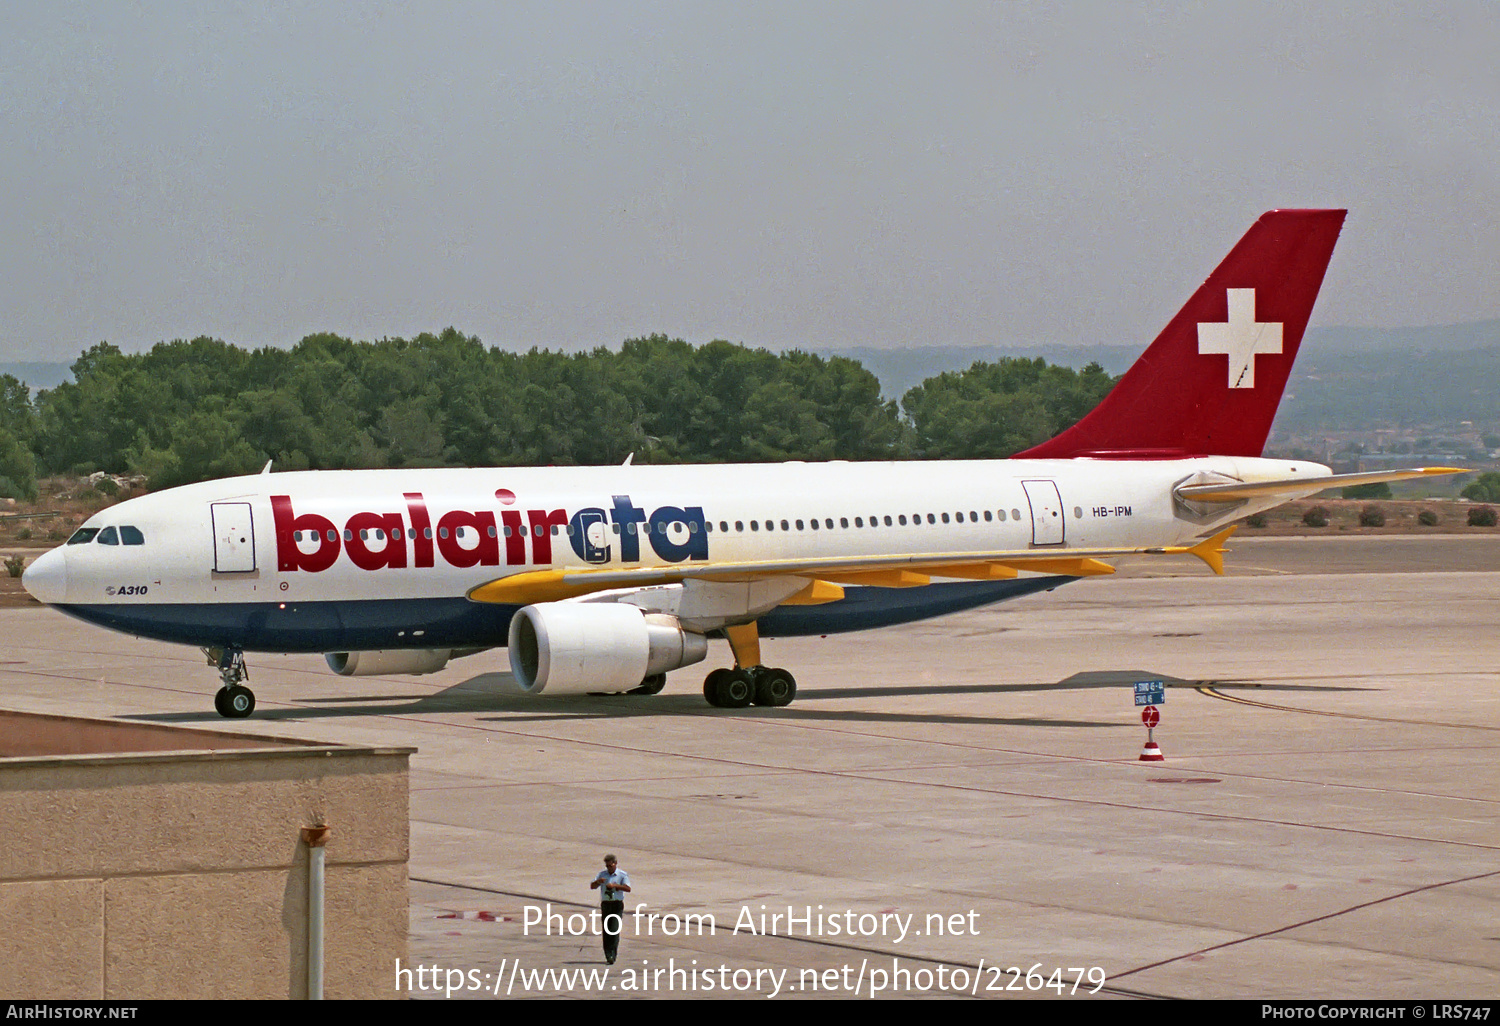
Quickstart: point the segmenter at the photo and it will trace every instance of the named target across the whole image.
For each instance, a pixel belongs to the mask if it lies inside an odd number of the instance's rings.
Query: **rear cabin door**
[[[1034,545],[1057,545],[1063,543],[1065,522],[1060,494],[1054,481],[1048,480],[1031,480],[1022,482],[1028,501],[1032,517]]]
[[[238,502],[211,503],[211,512],[214,536],[214,571],[220,573],[235,573],[252,572],[256,570],[253,524],[250,504]]]

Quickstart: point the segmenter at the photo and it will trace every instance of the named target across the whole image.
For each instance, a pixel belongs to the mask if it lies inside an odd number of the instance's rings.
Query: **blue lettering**
[[[579,558],[589,563],[602,563],[610,561],[611,549],[608,543],[602,546],[596,545],[589,539],[589,529],[595,525],[603,525],[606,529],[602,532],[607,538],[607,516],[604,510],[597,508],[588,508],[579,511],[572,516],[570,523],[570,541],[575,552]]]
[[[612,519],[614,524],[620,527],[621,557],[623,562],[638,562],[640,557],[639,548],[639,537],[635,525],[645,522],[647,518],[643,510],[632,505],[629,495],[615,495],[613,499]]]
[[[664,506],[654,511],[650,518],[651,529],[649,539],[652,547],[661,558],[671,562],[679,562],[686,559],[703,560],[708,559],[707,534],[702,507],[683,508]],[[684,525],[688,533],[685,541],[681,543],[672,542],[667,530],[674,523]]]

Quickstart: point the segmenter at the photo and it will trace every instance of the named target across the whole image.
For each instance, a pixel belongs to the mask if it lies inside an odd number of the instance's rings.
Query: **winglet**
[[[1183,546],[1167,548],[1168,553],[1184,553],[1196,556],[1212,569],[1216,575],[1224,576],[1224,553],[1230,550],[1223,545],[1237,529],[1238,525],[1233,525],[1191,547]]]

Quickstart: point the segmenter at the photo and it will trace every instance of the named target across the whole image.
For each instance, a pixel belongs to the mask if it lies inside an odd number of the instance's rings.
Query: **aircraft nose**
[[[65,601],[67,579],[65,555],[59,548],[45,553],[26,568],[22,578],[23,587],[36,599],[45,604],[59,604]]]

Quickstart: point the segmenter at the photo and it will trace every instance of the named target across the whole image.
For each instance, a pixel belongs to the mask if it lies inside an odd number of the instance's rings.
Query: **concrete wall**
[[[9,998],[300,998],[306,996],[308,853],[300,828],[325,822],[332,830],[327,846],[325,995],[350,998],[394,997],[394,965],[407,957],[408,749],[359,749],[252,740],[225,738],[227,750],[0,758],[0,993]],[[211,732],[185,732],[185,742],[202,747]],[[74,740],[96,727],[70,732]],[[0,733],[15,724],[0,718]]]

